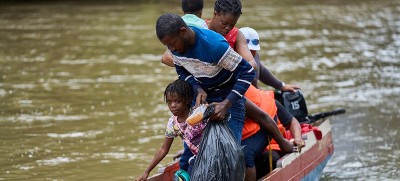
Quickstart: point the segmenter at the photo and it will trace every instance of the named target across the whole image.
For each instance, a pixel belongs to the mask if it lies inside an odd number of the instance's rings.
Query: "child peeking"
[[[169,109],[173,115],[169,119],[167,124],[167,128],[165,134],[165,138],[163,143],[161,147],[154,157],[150,164],[142,175],[135,179],[135,181],[139,181],[146,180],[149,174],[154,167],[167,155],[171,147],[172,143],[175,138],[179,136],[188,146],[194,155],[197,155],[198,149],[200,144],[203,131],[208,121],[208,119],[201,120],[199,123],[192,125],[193,124],[188,124],[186,120],[189,116],[193,94],[191,86],[186,82],[178,79],[168,85],[164,93],[164,98],[167,104]]]

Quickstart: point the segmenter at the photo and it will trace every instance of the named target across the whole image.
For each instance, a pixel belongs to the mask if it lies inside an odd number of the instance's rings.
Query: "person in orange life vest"
[[[268,85],[268,80],[264,78],[267,77],[274,77],[265,66],[262,65],[259,59],[259,55],[257,51],[261,49],[260,48],[259,41],[260,43],[258,32],[252,28],[248,27],[244,27],[239,29],[242,32],[246,39],[248,47],[255,59],[259,68],[260,81]],[[299,89],[301,88],[295,85],[288,85],[282,82],[277,84],[284,84],[281,88],[282,91],[295,91],[295,89]],[[295,125],[299,124],[297,119],[295,118],[291,115],[292,119],[290,120],[294,121],[293,128],[297,129],[291,132],[299,132],[299,130],[301,134],[301,127]],[[282,130],[281,133],[285,135],[286,134],[283,127],[278,118],[278,127]],[[279,107],[283,107],[281,108],[285,109],[279,102],[275,101],[275,104]],[[284,111],[288,113],[288,112],[289,111],[285,110]],[[272,92],[269,93],[273,94]],[[248,92],[250,92],[249,89]],[[299,136],[298,133],[297,136]]]
[[[297,138],[294,142],[294,144],[301,148],[304,147],[304,141],[300,139],[301,137],[301,129],[297,120],[278,102],[273,99],[273,92],[269,91],[263,91],[259,94],[254,94],[254,88],[249,88],[245,96],[249,99],[256,102],[260,99],[263,99],[264,103],[263,110],[267,112],[272,117],[274,117],[278,124],[278,128],[284,136],[286,135],[285,126],[279,121],[284,119],[284,124],[286,121],[286,129],[290,129],[291,133]],[[260,41],[258,33],[253,28],[245,27],[238,29],[242,32],[246,39],[248,47],[250,50],[256,61],[258,69],[259,70],[256,75],[263,84],[269,85],[275,88],[284,91],[295,91],[295,89],[299,89],[299,87],[294,85],[286,85],[282,82],[275,78],[271,73],[265,66],[261,64],[259,55],[257,51],[261,49],[260,46]],[[266,170],[270,171],[269,170],[269,164],[268,155],[262,155],[264,157],[259,157],[255,159],[257,178],[260,178],[267,173]],[[259,130],[258,124],[253,121],[246,120],[244,128],[242,134],[243,134],[242,138],[249,137],[254,134]],[[280,153],[277,151],[273,151],[274,155],[278,155],[275,159],[280,159],[279,154],[283,155],[285,153]],[[263,95],[263,97],[257,97],[257,95]],[[276,149],[280,147],[274,144]],[[244,142],[251,142],[251,139]],[[270,77],[275,79],[267,79]],[[277,114],[273,112],[277,110]],[[247,148],[251,151],[250,147]],[[266,107],[265,105],[271,105]],[[281,119],[276,119],[277,117]],[[274,163],[276,166],[276,161]],[[262,153],[266,154],[266,152]],[[266,164],[268,167],[267,169]],[[259,149],[258,152],[259,155]]]
[[[274,95],[273,91],[267,91],[258,89],[251,85],[245,94],[245,96],[248,102],[252,102],[259,107],[275,120],[281,120],[282,124],[278,125],[278,127],[281,131],[281,133],[285,133],[285,129],[289,129],[294,136],[296,140],[292,143],[300,148],[305,146],[305,142],[301,138],[301,128],[299,122],[278,102],[274,99]],[[260,175],[258,170],[255,166],[255,158],[261,156],[266,146],[269,144],[270,136],[264,129],[261,129],[258,122],[256,122],[250,118],[246,118],[244,127],[242,133],[242,141],[241,143],[244,147],[243,152],[244,150],[246,165],[247,169],[246,180],[256,180],[256,175]],[[287,151],[285,150],[280,153],[287,153]]]

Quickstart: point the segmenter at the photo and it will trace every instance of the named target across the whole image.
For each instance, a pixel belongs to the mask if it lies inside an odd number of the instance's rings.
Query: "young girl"
[[[139,181],[146,180],[149,174],[154,167],[166,156],[169,151],[174,138],[180,136],[183,140],[189,147],[193,154],[197,154],[201,139],[203,131],[208,121],[202,121],[194,126],[190,126],[186,121],[189,115],[190,111],[191,103],[193,96],[192,89],[190,85],[186,82],[178,79],[168,85],[164,93],[164,97],[169,109],[173,115],[169,118],[163,144],[160,149],[155,155],[149,166],[141,176],[135,179],[135,181]]]

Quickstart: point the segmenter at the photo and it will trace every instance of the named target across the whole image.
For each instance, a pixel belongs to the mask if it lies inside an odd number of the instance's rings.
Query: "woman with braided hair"
[[[216,0],[214,8],[214,14],[212,19],[207,20],[208,26],[209,29],[219,33],[225,37],[231,47],[252,65],[256,70],[256,79],[251,83],[257,87],[257,80],[260,80],[261,82],[278,90],[287,91],[295,91],[295,89],[299,89],[300,87],[293,85],[286,84],[278,79],[263,65],[255,60],[251,52],[248,47],[248,43],[252,40],[246,38],[242,32],[238,30],[235,26],[238,20],[242,13],[242,6],[240,0]],[[259,39],[255,40],[258,46]]]
[[[240,0],[216,0],[215,2],[213,18],[211,20],[207,20],[208,25],[209,29],[214,31],[220,34],[225,37],[231,47],[244,58],[256,69],[258,69],[257,65],[251,53],[247,47],[247,43],[244,36],[235,26],[239,18],[242,13],[242,6]]]
[[[246,38],[242,32],[238,30],[235,26],[239,18],[242,13],[242,6],[240,0],[216,0],[214,8],[214,15],[212,19],[208,21],[208,27],[209,29],[217,32],[225,37],[231,47],[244,58],[254,67],[257,67],[256,72],[256,79],[251,83],[257,87],[257,80],[260,78],[262,82],[275,88],[275,89],[289,91],[293,91],[299,86],[286,85],[281,81],[276,78],[267,68],[260,63],[255,60],[251,52],[248,47],[248,43],[252,40]],[[245,146],[244,149],[246,165],[246,173],[245,180],[256,180],[256,169],[254,163],[254,156],[262,153],[262,149],[260,150],[255,148],[261,147],[264,148],[260,142],[255,141],[251,138],[252,141],[242,143],[242,146]],[[262,141],[263,135],[256,137]],[[255,100],[249,99],[246,94],[247,101],[253,101]],[[254,65],[251,63],[257,63]],[[259,41],[258,39],[257,46]]]

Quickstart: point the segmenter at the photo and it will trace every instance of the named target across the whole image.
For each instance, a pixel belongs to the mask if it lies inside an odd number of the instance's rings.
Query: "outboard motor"
[[[300,123],[303,123],[308,122],[307,115],[308,117],[308,112],[306,104],[306,102],[300,89],[297,89],[296,92],[287,92],[275,91],[275,99],[279,101]]]
[[[345,109],[336,109],[332,111],[316,113],[314,114],[308,115],[308,111],[307,109],[306,102],[301,91],[302,90],[297,89],[296,92],[287,92],[275,91],[275,99],[283,105],[299,122],[300,123],[312,123],[321,119],[331,116],[345,113]]]

